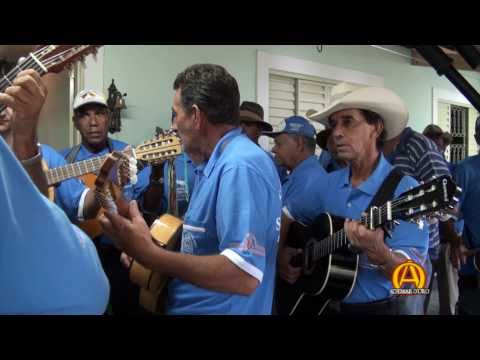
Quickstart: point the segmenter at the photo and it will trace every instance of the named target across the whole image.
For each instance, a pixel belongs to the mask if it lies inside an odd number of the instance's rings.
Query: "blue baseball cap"
[[[293,116],[285,119],[285,126],[283,130],[275,132],[263,132],[262,134],[273,138],[284,133],[288,134],[301,135],[305,137],[315,139],[316,137],[316,130],[308,120],[300,116]]]

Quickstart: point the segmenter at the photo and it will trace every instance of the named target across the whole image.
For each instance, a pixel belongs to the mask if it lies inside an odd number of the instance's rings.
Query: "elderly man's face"
[[[344,110],[337,112],[330,116],[329,121],[329,125],[332,129],[331,137],[336,147],[336,154],[339,160],[352,161],[362,159],[367,151],[376,145],[377,138],[379,137],[383,128],[377,129],[377,126],[368,124],[362,112],[356,109]]]
[[[88,104],[79,109],[78,113],[75,118],[75,126],[80,133],[84,141],[93,146],[97,146],[101,145],[107,140],[110,120],[108,110],[105,106],[97,104]]]
[[[249,122],[243,121],[239,124],[245,133],[254,143],[258,144],[259,140],[259,138],[262,134],[262,130],[259,124],[255,122]]]
[[[274,138],[275,144],[271,151],[275,154],[275,158],[278,165],[287,167],[291,171],[296,161],[296,159],[300,150],[299,142],[293,137],[287,134],[280,134]]]
[[[182,145],[185,152],[189,154],[195,155],[200,152],[200,145],[198,140],[199,132],[195,127],[194,119],[195,115],[193,113],[189,115],[185,111],[182,105],[181,100],[181,89],[178,89],[175,93],[173,100],[173,104],[172,108],[173,114],[173,120],[172,127],[177,130],[178,135],[182,140]]]

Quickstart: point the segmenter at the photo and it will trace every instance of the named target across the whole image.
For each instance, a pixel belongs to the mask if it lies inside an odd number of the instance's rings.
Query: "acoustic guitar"
[[[133,149],[129,146],[122,152],[130,158],[136,159],[138,168],[142,168],[147,164],[154,165],[167,160],[173,159],[182,153],[181,139],[172,132],[165,132],[158,136],[154,139],[146,141]],[[80,177],[88,188],[94,189],[98,173],[105,160],[110,155],[105,155],[73,163],[63,166],[47,170],[46,174],[49,191],[56,185],[66,180],[76,177]],[[97,219],[102,214],[103,210],[101,208],[95,219],[87,220],[79,224],[79,227],[93,239],[102,234],[103,231]]]
[[[359,255],[350,247],[350,243],[343,229],[344,219],[326,213],[318,216],[309,227],[296,222],[292,223],[287,238],[287,245],[294,248],[302,249],[302,253],[292,259],[291,265],[301,267],[302,273],[299,279],[292,285],[281,279],[277,282],[276,293],[276,303],[278,314],[299,315],[320,315],[331,300],[342,300],[349,296],[355,284],[358,272]],[[458,200],[455,196],[460,190],[449,176],[443,176],[418,186],[402,194],[397,199],[390,201],[379,207],[371,207],[359,221],[371,230],[387,225],[393,228],[399,220],[415,222],[425,216],[437,213],[448,208],[453,208]]]
[[[167,275],[162,273],[152,271],[144,267],[133,259],[130,266],[129,275],[131,281],[140,287],[139,304],[148,311],[155,314],[160,314],[164,312],[167,291],[167,286],[169,279]],[[158,246],[171,251],[178,251],[182,232],[183,221],[169,214],[165,214],[155,221],[150,228],[153,242]]]
[[[32,69],[35,70],[42,76],[49,72],[54,73],[58,73],[65,69],[68,69],[74,62],[83,61],[86,56],[92,53],[96,53],[98,49],[102,45],[47,45],[41,47],[24,58],[20,60],[18,64],[7,74],[1,77],[3,79],[0,83],[0,92],[4,93],[6,89],[12,84],[18,73],[24,70]],[[0,113],[5,110],[6,105],[2,104],[0,106]]]
[[[102,165],[98,176],[94,184],[95,194],[103,208],[114,213],[124,214],[128,213],[128,204],[122,195],[121,188],[127,183],[131,176],[126,169],[126,165],[128,157],[124,154],[117,152],[113,152],[107,156]],[[162,313],[168,280],[169,280],[167,275],[149,270],[134,260],[130,264],[129,272],[131,281],[140,287],[140,295],[139,304],[152,313]],[[163,215],[153,223],[150,229],[152,240],[156,245],[164,249],[172,251],[178,250],[182,229],[183,222],[180,219],[168,214]]]

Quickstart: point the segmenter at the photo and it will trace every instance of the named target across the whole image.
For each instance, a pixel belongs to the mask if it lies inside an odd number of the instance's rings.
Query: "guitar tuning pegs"
[[[453,199],[454,202],[459,202],[459,199],[458,198],[454,196]]]
[[[462,192],[462,188],[457,186],[456,189],[456,191],[461,193]]]
[[[454,209],[456,207],[452,205],[448,205],[449,210],[450,209]]]

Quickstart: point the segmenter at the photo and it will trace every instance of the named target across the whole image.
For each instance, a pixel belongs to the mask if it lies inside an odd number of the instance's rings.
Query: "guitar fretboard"
[[[100,168],[108,155],[105,155],[73,163],[60,167],[51,169],[46,172],[48,186],[51,186],[71,178],[80,176],[91,173],[97,173]]]
[[[24,61],[14,67],[8,74],[4,75],[0,75],[0,92],[4,93],[7,88],[12,85],[13,81],[20,72],[24,70],[31,69],[35,70],[42,76],[47,72],[44,66],[31,54],[24,60]],[[6,105],[0,103],[0,113],[6,109]]]
[[[316,261],[328,255],[333,253],[344,246],[348,245],[349,241],[343,228],[330,236],[314,244],[313,253],[313,260]],[[374,211],[369,210],[369,213],[365,216],[361,216],[360,222],[368,228],[373,229],[383,224],[383,222],[387,220],[387,209],[388,203],[380,207],[373,210]]]

